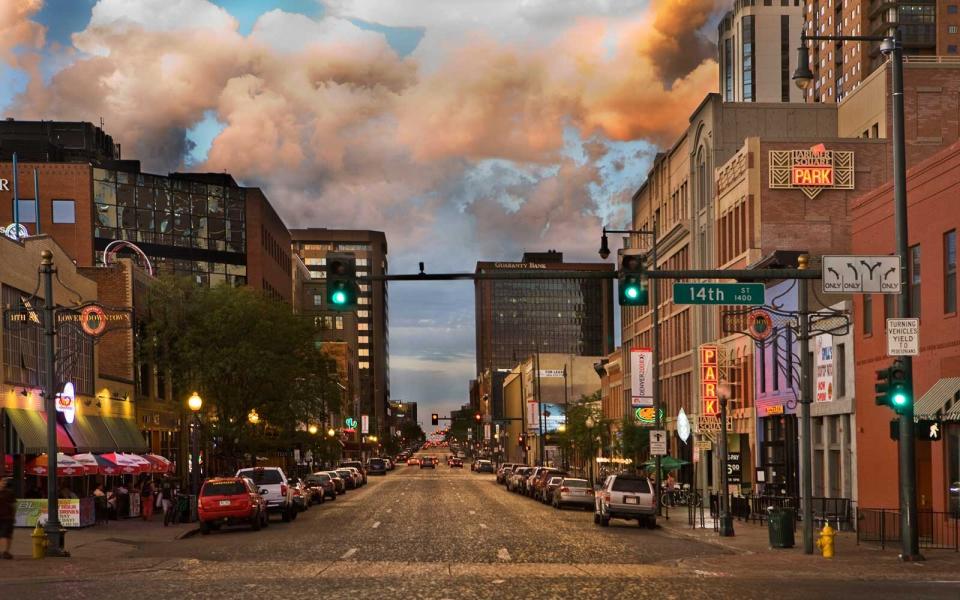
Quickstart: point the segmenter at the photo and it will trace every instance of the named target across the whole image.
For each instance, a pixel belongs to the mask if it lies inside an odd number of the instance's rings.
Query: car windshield
[[[385,466],[385,464],[384,460],[380,459],[372,459],[368,462],[370,466],[380,467]]]
[[[558,477],[551,477],[548,483],[550,485],[558,485],[562,482],[562,478]]]
[[[244,485],[241,481],[223,481],[221,482],[207,482],[202,488],[201,496],[226,496],[243,494],[247,492]]]
[[[630,478],[616,477],[611,488],[612,491],[639,493],[650,493],[650,488],[647,479]]]
[[[283,483],[279,470],[255,469],[248,469],[240,471],[240,476],[248,477],[252,479],[256,485],[274,485]]]
[[[583,479],[564,479],[562,482],[564,486],[568,487],[577,488],[584,488],[588,487],[588,482]]]
[[[331,479],[330,477],[325,475],[313,475],[307,479],[307,482],[311,484],[323,483]]]

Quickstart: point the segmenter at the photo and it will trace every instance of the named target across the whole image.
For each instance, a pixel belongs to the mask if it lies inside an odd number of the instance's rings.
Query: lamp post
[[[728,479],[727,411],[728,402],[731,394],[731,388],[729,383],[720,383],[717,387],[717,393],[720,406],[720,425],[721,429],[719,442],[720,446],[719,450],[721,463],[720,470],[721,491],[719,513],[719,535],[723,537],[734,537],[733,519],[730,510],[730,501]]]
[[[587,416],[585,423],[588,433],[588,439],[590,440],[588,457],[589,465],[589,475],[591,488],[593,487],[595,482],[594,477],[594,473],[593,438],[593,429],[596,424],[591,414]]]
[[[652,306],[652,337],[653,341],[651,350],[652,368],[652,387],[655,422],[655,429],[662,429],[663,425],[661,414],[661,399],[659,391],[659,345],[660,335],[659,312],[659,285],[655,279],[650,285],[649,299]],[[623,233],[631,235],[643,235],[652,238],[650,249],[650,266],[648,270],[657,270],[657,244],[658,219],[654,214],[651,229],[621,230],[615,230],[603,229],[599,254],[602,259],[608,258],[610,254],[607,233]],[[655,490],[661,490],[661,458],[658,454],[655,458]],[[655,494],[657,503],[657,509],[659,515],[659,494]]]
[[[901,286],[897,310],[899,318],[907,318],[912,314],[907,275],[909,255],[904,118],[903,51],[900,31],[894,23],[886,36],[807,36],[805,30],[801,36],[801,44],[798,50],[798,66],[792,78],[797,86],[805,90],[813,83],[813,75],[809,68],[809,52],[806,41],[851,41],[880,42],[880,52],[890,58],[891,70],[892,137],[894,216],[896,250],[901,262],[900,282]],[[899,496],[900,504],[901,560],[907,561],[924,560],[919,551],[917,520],[914,421],[914,408],[912,402],[899,411]],[[812,530],[808,533],[807,519],[810,509],[808,501],[804,509],[804,549],[809,555],[813,551]],[[913,398],[912,361],[910,356],[903,356],[902,361],[909,387],[907,391]],[[809,461],[809,437],[804,435],[805,460]],[[811,478],[809,469],[804,473],[805,483]]]
[[[202,407],[202,399],[195,390],[188,400],[188,406],[192,413],[193,417],[193,421],[191,429],[191,444],[192,448],[191,457],[191,493],[196,496],[199,492],[199,435],[199,412]]]

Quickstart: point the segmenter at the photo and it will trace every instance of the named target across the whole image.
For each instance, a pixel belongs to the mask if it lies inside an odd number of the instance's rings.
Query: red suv
[[[211,478],[203,483],[199,498],[198,513],[201,534],[207,535],[211,529],[218,529],[222,525],[248,524],[255,531],[269,524],[266,502],[249,478],[239,477]]]

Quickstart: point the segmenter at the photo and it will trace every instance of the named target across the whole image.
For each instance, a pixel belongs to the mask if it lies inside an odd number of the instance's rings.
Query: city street
[[[960,593],[957,576],[931,576],[932,570],[946,566],[933,560],[926,566],[902,565],[888,552],[871,565],[803,556],[796,552],[747,554],[713,544],[692,540],[668,527],[650,531],[619,521],[604,529],[593,525],[589,511],[557,510],[504,490],[488,475],[441,466],[434,470],[402,465],[385,477],[371,478],[369,485],[304,513],[291,525],[276,520],[264,531],[232,530],[178,540],[131,545],[119,537],[76,549],[70,560],[32,561],[24,558],[5,564],[0,576],[5,598],[35,597],[39,594],[78,598],[134,593],[140,598],[199,597],[258,597],[293,592],[325,597],[376,598],[462,598],[537,597],[672,598],[697,594],[717,598],[766,598],[774,588],[782,598],[840,597],[911,598],[949,598]]]

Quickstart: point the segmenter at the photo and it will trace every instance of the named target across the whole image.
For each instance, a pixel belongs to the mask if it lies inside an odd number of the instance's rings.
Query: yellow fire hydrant
[[[32,555],[34,559],[44,559],[48,543],[48,538],[40,523],[38,522],[31,536],[32,540]]]
[[[820,533],[820,536],[816,542],[816,546],[821,549],[823,558],[834,558],[834,538],[837,532],[826,523]]]

